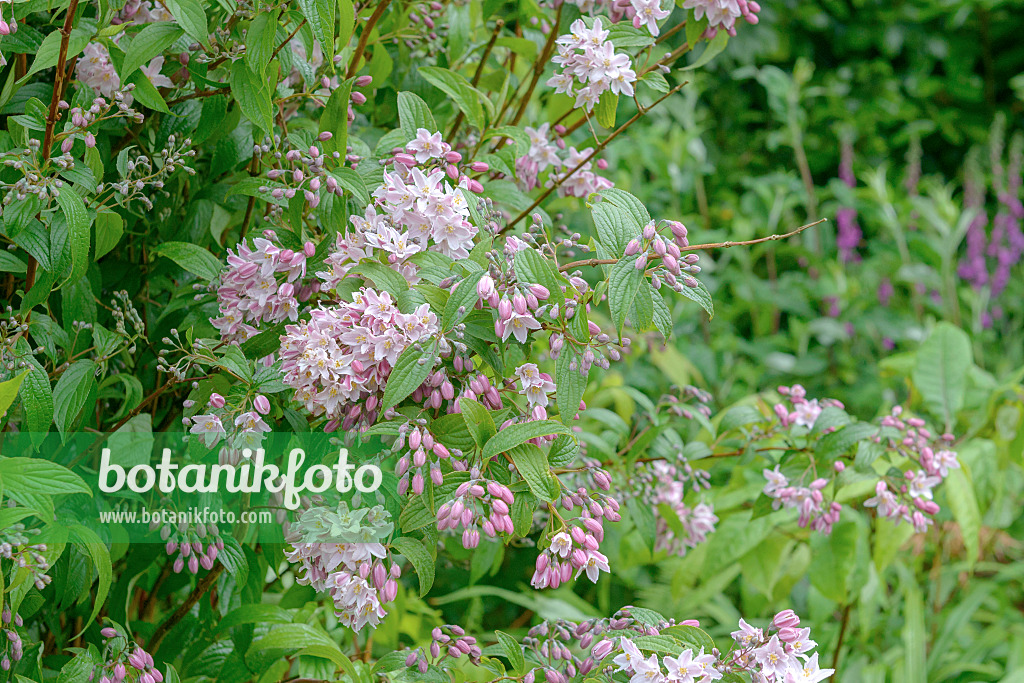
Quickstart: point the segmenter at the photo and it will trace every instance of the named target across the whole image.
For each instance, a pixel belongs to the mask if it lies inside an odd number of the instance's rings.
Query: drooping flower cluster
[[[481,529],[488,538],[494,538],[500,533],[512,534],[515,530],[510,511],[514,501],[514,496],[511,490],[499,482],[483,479],[475,466],[470,472],[470,479],[459,485],[452,500],[441,505],[436,515],[438,530],[463,528],[462,545],[466,548],[474,548],[479,545]]]
[[[163,675],[156,667],[153,657],[140,646],[134,643],[116,627],[108,626],[101,629],[101,634],[105,641],[103,648],[103,663],[95,668],[89,675],[89,680],[101,683],[161,683],[164,679]]]
[[[270,403],[268,398],[261,394],[254,397],[251,402],[247,399],[236,406],[228,406],[224,397],[217,393],[212,393],[207,403],[208,412],[182,418],[182,424],[189,428],[189,433],[198,437],[207,448],[211,448],[223,438],[227,444],[220,454],[221,464],[238,464],[243,457],[249,457],[262,443],[263,435],[272,431],[271,426],[262,418],[270,412]],[[187,400],[184,406],[185,410],[191,410],[196,404],[191,400]]]
[[[42,590],[51,582],[52,578],[48,574],[50,567],[48,560],[42,553],[47,552],[47,545],[43,543],[30,543],[31,536],[39,534],[40,529],[26,529],[25,524],[16,523],[0,531],[0,558],[13,562],[16,567],[27,571],[28,579],[37,589]]]
[[[567,511],[580,507],[580,516],[563,522],[561,528],[549,537],[549,545],[538,556],[531,585],[537,589],[554,588],[572,579],[574,570],[576,579],[585,572],[590,581],[596,583],[601,571],[610,572],[607,557],[599,551],[599,546],[604,537],[604,520],[615,522],[621,519],[618,500],[610,496],[589,492],[581,486],[577,491],[563,495],[562,506]],[[598,477],[606,489],[608,484],[607,473]]]
[[[774,411],[783,427],[796,425],[811,429],[824,408],[833,407],[841,409],[844,407],[842,403],[833,399],[806,399],[806,389],[798,384],[791,387],[784,386],[778,387],[778,392],[789,399],[789,407],[783,402],[774,405]]]
[[[918,533],[923,532],[933,523],[931,518],[941,509],[933,499],[932,489],[943,481],[949,474],[949,470],[961,468],[956,453],[949,448],[953,440],[952,434],[943,434],[936,439],[920,418],[902,416],[902,408],[897,406],[881,420],[883,430],[878,437],[879,442],[887,443],[890,450],[920,467],[907,469],[902,480],[885,476],[876,484],[875,495],[863,504],[868,507],[874,507],[881,516],[889,518],[898,524],[902,521],[910,523]]]
[[[437,317],[425,303],[409,314],[401,313],[387,292],[363,288],[353,294],[351,302],[341,302],[336,306],[313,309],[310,320],[287,326],[280,352],[285,383],[295,389],[295,398],[314,416],[327,415],[330,432],[341,423],[346,430],[358,421],[373,422],[378,412],[379,401],[388,377],[400,354],[411,345],[428,339],[438,332]]]
[[[219,530],[215,524],[190,524],[182,523],[177,525],[165,524],[161,527],[156,521],[150,524],[151,531],[160,528],[160,538],[165,541],[165,551],[168,556],[178,555],[172,566],[174,573],[180,573],[187,566],[190,573],[197,574],[200,568],[208,570],[212,569],[219,553],[225,546]]]
[[[24,657],[24,645],[20,634],[16,629],[23,626],[23,620],[19,613],[12,613],[9,605],[4,604],[0,618],[0,635],[0,647],[3,654],[0,658],[0,670],[8,671]]]
[[[589,28],[582,19],[577,20],[570,26],[570,33],[559,37],[556,41],[558,52],[551,60],[563,69],[547,81],[547,85],[554,87],[556,93],[565,93],[576,98],[574,106],[591,111],[605,91],[630,97],[634,94],[633,84],[637,78],[628,55],[615,52],[615,46],[608,39],[609,31],[603,28],[601,17],[593,19],[593,26]]]
[[[472,664],[479,664],[482,651],[478,645],[475,637],[467,636],[464,629],[458,625],[447,624],[434,628],[431,633],[431,643],[428,648],[428,654],[424,653],[421,647],[412,650],[406,655],[405,666],[409,668],[416,667],[420,674],[426,674],[431,666],[437,666],[448,659],[457,660],[464,656],[468,655]]]
[[[738,647],[731,654],[729,663],[737,669],[755,673],[755,680],[761,680],[767,683],[789,683],[793,681],[817,683],[828,678],[834,673],[833,669],[824,669],[819,666],[817,653],[810,653],[818,644],[811,639],[810,628],[800,628],[800,618],[791,610],[785,610],[775,615],[768,629],[755,628],[742,619],[739,623],[740,628],[731,634]]]
[[[682,249],[689,246],[686,227],[678,221],[667,221],[662,229],[666,229],[673,236],[662,235],[654,221],[643,227],[641,234],[628,242],[625,249],[625,257],[635,258],[634,265],[637,270],[650,271],[652,287],[659,290],[664,282],[676,292],[681,292],[684,287],[698,288],[698,282],[694,276],[701,271],[698,255],[694,253],[682,254]]]
[[[302,513],[289,529],[287,539],[293,545],[285,555],[288,560],[299,565],[296,580],[300,585],[308,585],[321,592],[329,593],[334,602],[336,613],[342,624],[358,631],[368,625],[374,629],[387,614],[383,605],[393,601],[397,594],[397,580],[401,574],[399,564],[392,562],[385,568],[388,552],[382,542],[394,530],[389,514],[381,506],[350,510],[343,501],[336,509],[313,507]]]
[[[256,325],[264,322],[275,323],[287,320],[294,321],[298,319],[299,303],[308,299],[318,289],[319,283],[315,281],[305,287],[300,280],[305,276],[307,259],[315,253],[315,245],[307,242],[302,250],[294,251],[276,246],[271,232],[267,237],[253,239],[251,248],[245,241],[239,243],[235,250],[228,249],[228,269],[221,274],[217,295],[221,317],[210,320],[225,339],[236,341],[248,339],[259,332]]]

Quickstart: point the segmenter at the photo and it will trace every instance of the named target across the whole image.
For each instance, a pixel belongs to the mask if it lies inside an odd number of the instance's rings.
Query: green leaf
[[[642,226],[638,226],[626,210],[609,202],[602,201],[593,206],[592,213],[596,228],[598,241],[612,254],[617,257],[622,257],[628,242],[632,239],[641,235]]]
[[[324,53],[324,61],[329,64],[333,64],[333,60],[335,53],[335,38],[334,34],[335,22],[335,10],[337,6],[337,0],[298,0],[299,7],[312,30],[314,36],[319,42]]]
[[[506,450],[517,470],[526,482],[533,494],[542,500],[550,502],[556,500],[560,493],[560,485],[558,479],[551,473],[548,461],[541,449],[534,444],[522,443]]]
[[[276,44],[276,34],[278,27],[279,11],[270,12],[262,11],[257,14],[250,23],[246,33],[246,47],[244,56],[246,65],[253,74],[264,75],[270,63]]]
[[[65,467],[43,459],[19,457],[8,457],[0,459],[0,479],[3,483],[5,493],[9,491],[39,495],[53,495],[82,493],[92,495],[91,490],[81,477]]]
[[[415,139],[418,128],[424,128],[432,133],[439,130],[434,120],[429,107],[419,96],[409,92],[398,92],[397,101],[401,129],[405,136],[405,143]]]
[[[166,242],[155,248],[153,253],[169,258],[187,271],[207,280],[212,280],[217,278],[223,266],[220,260],[204,248],[188,242]]]
[[[705,652],[710,652],[715,646],[714,640],[704,631],[697,627],[683,624],[679,624],[667,628],[661,629],[659,634],[671,636],[682,642],[684,646],[688,647],[697,652],[700,648],[704,648]]]
[[[483,449],[482,458],[488,460],[494,456],[509,450],[532,439],[553,434],[572,434],[571,430],[565,425],[559,422],[551,420],[539,420],[522,423],[512,424],[502,429],[486,443]]]
[[[272,93],[264,77],[253,74],[243,60],[238,60],[233,63],[230,76],[230,85],[231,93],[237,101],[243,114],[253,123],[269,134],[273,134],[273,110]]]
[[[112,581],[112,570],[110,553],[107,547],[93,530],[79,524],[71,524],[69,528],[69,541],[80,544],[85,550],[91,559],[96,570],[98,579],[97,592],[92,612],[84,624],[83,629],[89,627],[104,606]]]
[[[487,99],[475,88],[462,75],[444,68],[435,66],[425,66],[418,69],[419,74],[427,81],[447,94],[454,102],[465,116],[470,125],[480,130],[484,129],[486,124],[482,102]]]
[[[968,369],[972,362],[970,341],[966,333],[948,322],[940,322],[918,349],[912,377],[914,384],[922,396],[929,411],[943,421],[947,432],[955,425],[957,412],[963,407]]]
[[[124,231],[124,220],[118,213],[109,210],[97,212],[96,220],[96,236],[95,259],[98,260],[113,249],[121,239]]]
[[[635,261],[633,257],[628,257],[620,260],[611,267],[609,278],[608,298],[612,321],[616,331],[620,336],[627,316],[631,309],[635,309],[636,302],[642,288],[647,284],[643,272],[635,267]],[[634,325],[638,325],[638,321],[633,321]]]
[[[652,553],[657,539],[657,526],[654,514],[653,508],[649,505],[640,501],[635,497],[629,497],[626,502],[628,511],[633,522],[642,539]]]
[[[69,233],[69,243],[72,261],[72,270],[65,283],[76,283],[85,273],[89,264],[90,229],[91,222],[89,214],[81,198],[70,187],[65,187],[56,198],[67,221]]]
[[[522,647],[516,639],[500,630],[496,630],[495,633],[498,641],[501,645],[515,673],[521,676],[525,671],[526,665]]]
[[[408,282],[405,277],[389,267],[374,261],[365,260],[349,270],[349,275],[357,275],[372,281],[376,289],[387,291],[391,296],[396,298],[404,291],[408,290]]]
[[[0,383],[0,418],[2,418],[13,403],[18,394],[20,386],[25,377],[29,374],[29,370],[26,370],[15,377]]]
[[[815,455],[824,460],[832,461],[837,457],[846,453],[857,443],[878,433],[879,428],[868,423],[859,422],[847,425],[825,435],[815,445]]]
[[[183,29],[170,22],[156,22],[148,25],[136,34],[126,51],[121,67],[120,73],[122,77],[126,77],[161,54],[177,41],[184,33]]]
[[[411,537],[400,537],[391,542],[391,547],[411,562],[419,580],[419,597],[424,597],[429,591],[434,581],[435,567],[435,562],[421,541]]]
[[[291,613],[276,605],[268,604],[249,604],[234,609],[221,619],[216,628],[216,632],[224,632],[236,626],[248,624],[285,624],[293,622]]]
[[[483,447],[498,431],[489,411],[480,402],[464,397],[458,398],[460,409],[465,419],[465,423],[478,447]]]
[[[54,414],[56,425],[63,438],[75,423],[76,419],[86,406],[86,402],[89,395],[95,388],[97,383],[95,375],[96,365],[92,360],[83,359],[75,362],[68,367],[58,380],[53,390]]]
[[[406,348],[398,358],[387,382],[380,408],[380,415],[406,398],[422,384],[431,372],[437,359],[437,341],[419,351],[414,345]]]
[[[348,133],[348,109],[351,92],[355,79],[344,80],[331,94],[320,118],[319,129],[320,133],[327,132],[332,133],[332,138],[322,143],[325,153],[332,154],[339,151],[343,156],[346,152]]]
[[[480,270],[471,273],[457,284],[446,302],[442,318],[442,329],[447,332],[463,320],[472,310],[479,298],[477,287],[480,280],[487,272]]]
[[[7,251],[0,251],[0,272],[6,273],[23,274],[27,273],[27,264],[17,256]]]
[[[920,589],[913,578],[905,576],[903,580],[904,596],[904,624],[901,635],[904,648],[904,663],[902,680],[906,683],[926,683],[928,679],[927,674],[927,636],[925,620],[924,605]]]
[[[47,34],[36,52],[32,64],[23,77],[17,81],[18,86],[25,83],[31,76],[40,71],[57,66],[58,62],[62,36],[60,30],[54,30]],[[81,28],[74,28],[68,42],[66,57],[67,61],[79,55],[85,48],[91,40],[92,32]]]
[[[189,36],[202,45],[208,44],[209,33],[207,16],[199,0],[166,0],[166,6],[177,22]]]
[[[27,373],[20,389],[20,393],[25,411],[25,425],[30,432],[35,433],[47,432],[53,421],[54,413],[53,393],[48,374],[42,366],[30,351],[28,343],[22,338],[18,344],[19,351],[23,353],[28,365]]]
[[[546,288],[550,295],[548,302],[561,306],[564,301],[564,295],[561,288],[564,278],[560,276],[553,262],[534,249],[530,248],[521,250],[515,254],[514,261],[517,280],[522,283],[534,283],[539,284]]]
[[[609,129],[614,128],[616,120],[616,113],[619,100],[619,96],[607,89],[600,97],[594,109],[595,118],[600,126]]]
[[[728,42],[729,34],[725,31],[718,31],[717,35],[708,44],[698,59],[693,63],[679,69],[679,71],[687,71],[696,69],[705,65],[724,50]]]
[[[555,370],[556,402],[559,412],[560,420],[567,425],[579,411],[579,406],[587,386],[588,372],[583,372],[582,355],[575,345],[567,342],[563,347],[557,360]]]
[[[710,319],[714,317],[714,305],[710,294],[704,285],[697,279],[697,287],[684,286],[680,293],[684,296],[698,303],[707,313]]]
[[[345,672],[349,680],[354,681],[358,680],[358,675],[354,666],[351,661],[340,649],[336,644],[332,647],[324,645],[312,645],[299,650],[295,656],[304,656],[302,655],[314,656],[326,659],[332,662]]]
[[[942,488],[949,503],[954,518],[960,527],[960,531],[964,544],[968,566],[973,567],[977,561],[979,553],[980,543],[981,515],[972,484],[963,469],[955,469],[950,471],[944,483]]]

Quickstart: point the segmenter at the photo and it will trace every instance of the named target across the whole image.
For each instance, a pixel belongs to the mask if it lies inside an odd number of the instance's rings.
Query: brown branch
[[[350,62],[346,75],[346,79],[354,76],[358,68],[359,61],[362,57],[371,32],[377,22],[390,4],[391,0],[380,0],[375,10],[368,20],[364,27]]]
[[[842,613],[841,622],[838,640],[833,656],[831,669],[837,669],[840,659],[840,655],[848,625],[852,604],[847,604],[844,608]]]
[[[273,61],[281,50],[288,44],[301,28],[305,25],[307,20],[304,18],[296,27],[273,52],[269,61]]]
[[[823,218],[815,222],[803,226],[784,234],[774,234],[766,237],[749,240],[732,242],[732,241],[691,245],[680,248],[680,252],[686,252],[719,248],[729,248],[737,246],[747,246],[772,241],[778,241],[798,234],[810,228],[827,221],[827,219]],[[616,263],[621,259],[603,259],[593,258],[571,262],[559,267],[559,272],[565,272],[574,268],[601,265],[607,265]]]
[[[58,120],[59,103],[63,96],[66,86],[67,68],[67,52],[75,14],[80,0],[71,0],[68,7],[64,23],[60,30],[61,38],[53,92],[47,115],[42,154],[44,166],[50,158],[55,126]],[[38,263],[30,253],[27,265],[25,286],[24,290],[26,294],[32,289],[35,283]]]
[[[500,234],[511,228],[536,208],[553,192],[572,176],[586,165],[611,142],[645,114],[670,96],[678,91],[689,82],[684,81],[672,89],[645,109],[639,111],[595,147],[593,151],[576,166],[545,190],[531,205],[497,232]]]
[[[146,646],[149,653],[156,653],[163,639],[174,626],[183,619],[204,594],[209,590],[226,567],[221,563],[219,563],[197,582],[196,586],[188,597],[169,618],[162,623],[153,634]]]
[[[471,82],[472,86],[476,87],[481,77],[485,64],[491,53],[502,28],[504,27],[504,20],[498,19],[496,23],[490,39],[487,43]],[[460,110],[447,137],[449,141],[453,140],[464,118],[464,113]]]
[[[535,62],[533,75],[529,86],[521,101],[519,109],[511,122],[513,126],[518,125],[524,114],[533,93],[548,61],[553,51],[558,33],[564,3],[559,4],[557,12],[553,22],[553,27],[539,59]]]

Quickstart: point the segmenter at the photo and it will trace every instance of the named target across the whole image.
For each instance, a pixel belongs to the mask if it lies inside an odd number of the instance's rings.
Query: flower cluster
[[[200,439],[207,448],[211,448],[223,438],[228,445],[220,451],[221,464],[238,464],[242,457],[249,457],[262,443],[263,435],[271,431],[271,427],[263,418],[271,409],[269,399],[263,395],[256,395],[251,402],[247,399],[237,405],[229,406],[223,396],[214,392],[207,401],[207,413],[182,418],[182,424],[189,428],[189,433]],[[186,400],[184,407],[188,411],[196,405],[192,400]]]
[[[470,479],[459,485],[453,499],[441,505],[436,514],[438,531],[463,527],[462,544],[465,548],[476,548],[480,541],[480,529],[490,538],[495,538],[498,533],[512,534],[515,530],[510,511],[514,501],[514,495],[508,487],[495,481],[489,481],[482,478],[479,471],[474,467],[470,472]]]
[[[951,469],[961,468],[956,453],[948,448],[953,439],[952,434],[943,434],[936,439],[920,418],[902,416],[902,407],[895,406],[889,415],[883,417],[881,423],[883,430],[877,438],[879,442],[886,442],[891,450],[917,464],[919,469],[911,468],[904,472],[903,480],[887,477],[883,478],[876,484],[875,495],[863,504],[868,507],[875,507],[879,515],[889,518],[898,524],[902,521],[910,523],[918,533],[926,531],[932,523],[932,518],[940,509],[933,499],[932,489],[943,481]]]
[[[207,570],[212,569],[219,553],[225,546],[218,528],[215,524],[190,524],[182,523],[177,525],[165,524],[161,527],[156,521],[150,524],[150,530],[160,529],[160,537],[165,543],[165,551],[168,556],[178,555],[172,566],[174,572],[179,573],[187,566],[190,573],[197,574],[200,567]]]
[[[250,338],[260,331],[255,327],[263,322],[276,323],[287,320],[297,322],[300,302],[308,300],[319,288],[319,282],[314,280],[308,285],[303,284],[307,261],[315,252],[315,246],[308,241],[299,251],[281,248],[273,242],[274,234],[268,231],[267,237],[253,239],[251,248],[246,242],[240,242],[234,250],[228,249],[227,268],[220,276],[220,283],[216,290],[220,317],[210,320],[225,340],[240,341]]]
[[[292,545],[285,556],[290,561],[299,565],[296,581],[302,585],[308,585],[321,592],[329,593],[334,602],[336,613],[342,624],[358,631],[368,625],[375,628],[387,614],[382,605],[393,601],[397,594],[397,580],[401,574],[398,564],[393,562],[386,568],[387,548],[380,542],[394,530],[389,514],[381,506],[350,510],[343,501],[336,509],[313,507],[302,513],[289,529],[287,539]]]
[[[570,33],[559,37],[556,42],[559,53],[551,59],[563,69],[547,81],[547,85],[554,87],[556,93],[565,93],[576,98],[574,106],[591,111],[605,91],[630,97],[634,94],[633,84],[637,78],[628,55],[615,52],[615,46],[608,39],[609,31],[603,28],[602,21],[599,17],[594,19],[593,26],[589,28],[582,19],[577,20],[570,26]]]
[[[437,317],[425,303],[409,314],[402,313],[387,292],[363,288],[353,294],[351,302],[343,302],[336,306],[313,309],[310,320],[287,326],[280,352],[285,383],[295,389],[295,397],[313,416],[326,415],[329,421],[326,431],[332,431],[340,424],[348,431],[357,421],[371,423],[375,420],[384,386],[399,355],[409,346],[426,340],[438,332]]]
[[[106,641],[104,645],[104,660],[102,665],[97,667],[90,675],[90,680],[95,680],[101,683],[121,683],[127,681],[134,683],[161,683],[164,679],[163,675],[156,667],[152,655],[139,646],[132,643],[128,637],[112,626],[101,628],[101,634]]]
[[[736,35],[735,22],[741,18],[752,24],[758,24],[758,14],[761,8],[757,0],[684,0],[682,7],[686,9],[693,9],[695,20],[700,21],[706,17],[708,24],[707,37],[712,37],[720,30],[724,30],[730,35]]]
[[[773,409],[783,427],[795,425],[811,429],[824,408],[833,407],[841,409],[844,407],[842,403],[833,399],[806,399],[806,389],[798,384],[791,387],[784,386],[778,387],[778,393],[788,398],[789,406],[784,402],[777,403]]]
[[[0,631],[4,637],[0,639],[3,649],[3,654],[0,658],[0,670],[9,671],[13,665],[20,661],[24,655],[24,644],[16,628],[23,626],[22,617],[16,613],[12,614],[10,607],[5,604],[0,615],[1,622]]]
[[[50,568],[48,560],[42,553],[47,552],[47,545],[43,543],[30,543],[30,536],[40,534],[40,529],[27,529],[22,523],[16,523],[0,531],[0,558],[13,562],[15,566],[26,571],[29,579],[37,589],[42,590],[51,582],[52,578],[47,573]]]
[[[834,673],[833,669],[823,669],[819,666],[817,653],[809,653],[818,645],[810,638],[810,628],[800,628],[800,618],[791,610],[785,610],[775,615],[768,629],[755,628],[742,619],[739,623],[740,628],[731,634],[737,645],[729,661],[734,668],[755,673],[755,679],[771,683],[788,683],[795,681],[817,683],[828,678]]]
[[[638,270],[647,272],[651,263],[650,272],[652,285],[658,290],[663,283],[680,293],[684,286],[694,288],[698,287],[698,282],[694,276],[701,271],[698,254],[692,253],[682,256],[682,249],[689,247],[687,227],[677,221],[666,221],[664,228],[673,236],[662,235],[653,220],[642,231],[639,236],[630,240],[625,249],[625,256],[631,258],[635,257],[634,266]]]
[[[585,573],[590,581],[596,583],[601,571],[610,572],[607,557],[599,551],[599,544],[604,538],[604,520],[615,522],[621,519],[618,500],[610,496],[591,493],[581,486],[576,492],[565,494],[562,499],[563,508],[568,511],[580,507],[580,517],[562,522],[561,530],[550,535],[549,544],[538,556],[531,585],[537,589],[556,588],[561,584],[569,581],[575,571],[576,578]],[[607,485],[607,474],[600,478]],[[552,515],[556,515],[554,508],[550,508]]]
[[[465,630],[457,625],[446,624],[431,630],[431,643],[428,649],[429,656],[420,648],[410,651],[406,657],[405,662],[406,667],[416,667],[420,674],[425,674],[431,665],[437,666],[447,659],[457,660],[464,656],[468,655],[472,663],[479,664],[482,651],[474,637],[466,635]]]

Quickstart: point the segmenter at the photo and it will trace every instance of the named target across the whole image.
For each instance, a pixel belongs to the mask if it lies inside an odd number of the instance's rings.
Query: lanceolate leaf
[[[387,410],[406,398],[418,387],[424,382],[432,370],[437,356],[437,342],[423,344],[422,349],[417,349],[415,345],[407,347],[400,355],[388,379],[380,408],[382,414]]]
[[[419,594],[422,598],[428,593],[434,581],[435,567],[435,562],[424,546],[419,540],[409,537],[402,537],[392,541],[391,545],[393,549],[405,556],[413,565],[419,579]]]

